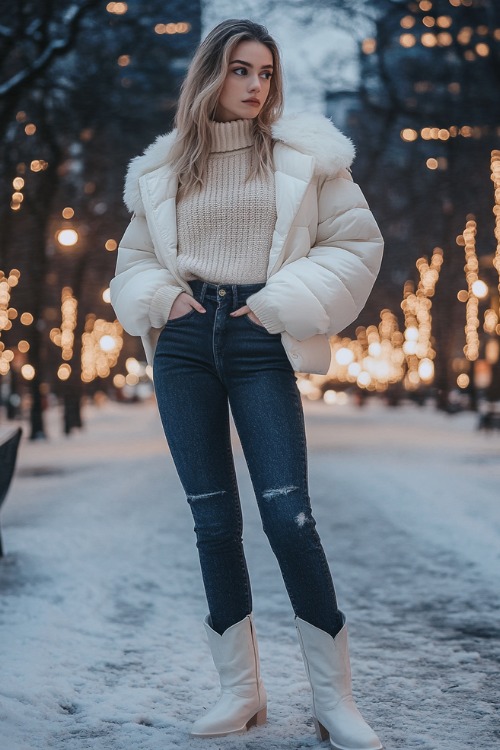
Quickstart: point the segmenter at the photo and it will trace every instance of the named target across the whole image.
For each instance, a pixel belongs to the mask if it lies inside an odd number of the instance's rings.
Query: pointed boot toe
[[[318,738],[322,740],[329,739],[331,746],[337,750],[383,750],[381,741],[362,716],[355,703],[352,693],[347,627],[345,623],[335,638],[318,628],[296,616],[296,625],[306,671],[311,686],[313,697],[313,718]]]

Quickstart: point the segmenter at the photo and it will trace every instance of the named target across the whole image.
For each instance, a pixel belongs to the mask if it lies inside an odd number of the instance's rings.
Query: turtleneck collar
[[[253,124],[252,119],[238,119],[226,122],[209,121],[212,138],[211,152],[224,152],[244,148],[253,144],[252,126]]]

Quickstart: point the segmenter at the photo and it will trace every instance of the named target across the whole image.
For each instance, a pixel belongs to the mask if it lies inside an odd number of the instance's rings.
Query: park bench
[[[12,428],[0,428],[0,509],[7,495],[12,479],[14,472],[18,449],[22,432],[22,427]],[[1,533],[0,528],[0,557],[3,557],[3,551]]]

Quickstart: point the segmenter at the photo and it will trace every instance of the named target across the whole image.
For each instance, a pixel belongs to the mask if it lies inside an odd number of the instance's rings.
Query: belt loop
[[[236,284],[232,284],[231,287],[232,287],[233,305],[233,310],[234,310],[238,309],[239,305],[238,294],[238,285]]]
[[[200,303],[203,304],[203,302],[205,295],[207,286],[207,282],[205,281],[204,280],[200,295]]]

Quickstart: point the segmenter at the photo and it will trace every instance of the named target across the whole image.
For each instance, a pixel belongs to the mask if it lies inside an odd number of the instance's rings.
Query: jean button
[[[226,294],[226,290],[222,289],[218,291],[220,296],[225,296]]]

